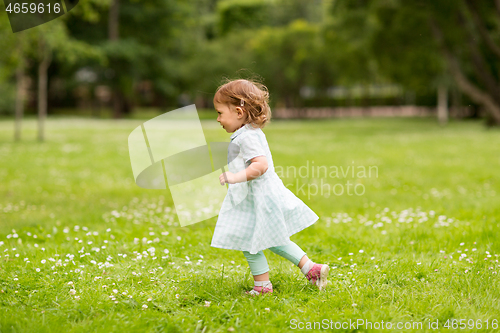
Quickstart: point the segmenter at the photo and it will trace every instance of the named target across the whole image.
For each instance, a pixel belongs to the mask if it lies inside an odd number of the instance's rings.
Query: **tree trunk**
[[[44,132],[44,125],[47,114],[47,93],[48,73],[48,69],[50,65],[52,58],[51,51],[41,36],[39,38],[39,54],[44,55],[38,67],[38,140],[43,142],[45,137]]]
[[[448,64],[448,68],[455,80],[458,87],[475,102],[483,106],[488,114],[489,119],[488,123],[491,125],[500,125],[500,104],[495,97],[481,89],[468,78],[462,70],[458,60],[454,54],[452,54],[445,44],[443,34],[439,26],[434,20],[430,19],[430,27],[433,34],[440,47],[442,53]]]
[[[448,94],[447,87],[444,85],[439,85],[438,90],[438,121],[440,125],[446,125],[448,121]]]
[[[118,88],[115,88],[112,93],[112,97],[113,117],[116,118],[121,118],[123,115],[124,103],[121,92]]]
[[[108,36],[110,41],[115,41],[119,39],[119,14],[120,0],[112,0],[112,2],[109,13],[108,22]],[[122,93],[118,84],[119,78],[115,74],[114,81],[114,85],[112,93],[112,98],[113,118],[122,118],[125,108],[125,102]]]
[[[119,0],[113,0],[110,8],[108,20],[108,34],[109,40],[118,40],[119,38]]]
[[[16,93],[15,116],[15,124],[14,141],[21,141],[21,135],[22,121],[24,110],[24,58],[21,54],[18,65],[16,69]]]
[[[500,48],[492,39],[482,19],[477,11],[476,4],[475,0],[467,0],[465,2],[471,14],[473,20],[479,32],[485,43],[490,49],[493,52],[500,58]],[[500,1],[497,0],[496,2],[498,10],[500,10]]]
[[[491,119],[490,124],[500,125],[500,105],[488,94],[484,92],[467,79],[461,71],[458,66],[454,58],[449,58],[450,64],[451,62],[450,68],[459,88],[466,94],[475,102],[484,106],[489,115]]]

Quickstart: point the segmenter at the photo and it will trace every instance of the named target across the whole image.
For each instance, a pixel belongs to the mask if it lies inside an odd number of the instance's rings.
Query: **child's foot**
[[[272,284],[270,283],[265,286],[254,286],[253,290],[244,292],[248,295],[254,296],[259,295],[270,293],[273,293]]]
[[[309,271],[306,276],[308,280],[309,280],[311,284],[316,285],[321,291],[327,284],[327,278],[329,271],[329,266],[325,264],[314,264],[312,268]]]

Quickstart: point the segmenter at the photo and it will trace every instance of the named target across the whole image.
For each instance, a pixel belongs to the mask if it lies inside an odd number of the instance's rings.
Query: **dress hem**
[[[303,230],[312,225],[319,220],[319,217],[316,217],[315,219],[301,227],[294,230],[288,233],[288,238],[289,238],[293,235]],[[211,244],[210,246],[212,247],[226,249],[241,251],[247,251],[251,253],[250,250],[238,248],[236,248],[228,246]],[[282,245],[286,245],[284,244],[275,244],[259,250],[256,253],[263,250],[268,249],[271,247],[279,246]]]

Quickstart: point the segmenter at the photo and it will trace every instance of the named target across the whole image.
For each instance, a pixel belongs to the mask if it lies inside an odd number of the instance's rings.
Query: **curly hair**
[[[214,103],[231,105],[240,107],[247,112],[247,123],[251,123],[257,127],[262,128],[270,122],[271,116],[271,110],[269,106],[269,93],[267,87],[260,83],[244,79],[236,79],[228,82],[220,86],[217,90],[214,97]]]

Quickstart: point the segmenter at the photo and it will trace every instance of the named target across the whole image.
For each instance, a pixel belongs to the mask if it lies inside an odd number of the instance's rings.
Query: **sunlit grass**
[[[0,121],[0,309],[0,332],[7,332],[77,332],[140,331],[165,332],[290,331],[292,323],[330,320],[337,322],[360,319],[376,322],[422,322],[428,332],[428,322],[439,320],[442,326],[449,319],[470,319],[488,321],[492,332],[492,319],[500,319],[498,270],[500,211],[499,199],[500,131],[486,130],[480,122],[454,122],[442,129],[431,119],[348,119],[320,121],[275,121],[264,129],[277,167],[308,170],[306,178],[283,173],[283,182],[321,217],[318,223],[291,237],[314,261],[331,265],[330,282],[325,293],[318,293],[290,262],[266,250],[275,294],[255,299],[243,295],[254,284],[243,253],[209,247],[216,218],[181,229],[178,225],[169,191],[140,189],[133,181],[126,137],[142,120],[103,120],[58,118],[47,121],[47,142],[37,143],[35,120],[25,121],[23,142],[12,143],[12,121]],[[336,167],[340,170],[376,166],[378,174],[365,177],[347,172],[339,177],[318,177],[311,174],[313,162],[315,166]],[[322,184],[347,188],[347,182],[364,186],[363,196],[312,191]],[[226,141],[229,135],[213,121],[203,121],[207,141]]]

